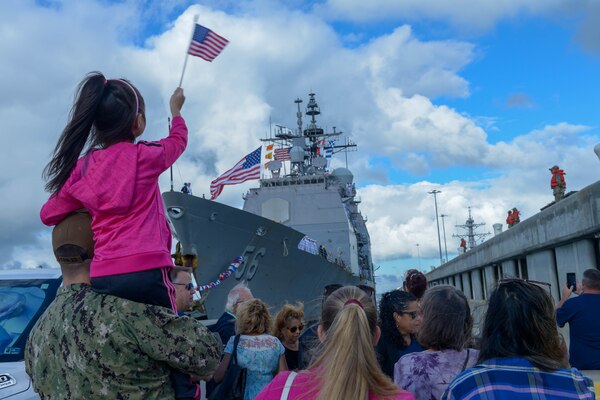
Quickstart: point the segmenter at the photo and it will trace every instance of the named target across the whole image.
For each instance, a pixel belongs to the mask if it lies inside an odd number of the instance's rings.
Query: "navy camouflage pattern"
[[[199,322],[191,318],[176,316],[170,309],[135,302],[112,296],[95,293],[86,285],[78,284],[60,288],[56,298],[33,328],[28,340],[25,353],[26,372],[32,377],[33,387],[42,399],[173,399],[174,394],[169,376],[171,368],[201,376],[212,375],[220,360],[220,347],[215,337]]]

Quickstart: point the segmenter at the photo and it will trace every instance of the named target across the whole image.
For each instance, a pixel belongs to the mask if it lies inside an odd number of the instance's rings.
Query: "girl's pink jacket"
[[[118,143],[104,149],[93,150],[80,158],[65,185],[42,206],[40,216],[43,223],[50,226],[56,225],[71,212],[83,208],[87,209],[91,215],[95,244],[94,256],[90,272],[91,278],[135,272],[174,265],[170,255],[172,239],[158,183],[159,175],[170,167],[184,151],[187,144],[188,132],[184,119],[178,116],[173,118],[171,130],[168,137],[156,142]]]

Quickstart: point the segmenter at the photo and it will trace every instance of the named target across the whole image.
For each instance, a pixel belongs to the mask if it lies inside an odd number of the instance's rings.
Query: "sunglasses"
[[[544,289],[550,291],[551,287],[551,284],[547,282],[533,280],[517,278],[504,278],[506,279],[501,279],[498,281],[498,285],[501,285],[506,283],[517,282],[522,282],[533,285],[540,286]]]
[[[410,315],[411,319],[413,320],[417,318],[418,316],[418,311],[401,311],[397,313],[399,314],[403,314]]]
[[[173,282],[174,285],[184,286],[186,290],[190,291],[195,288],[194,287],[193,283],[184,284],[180,283],[175,283]]]
[[[330,295],[337,290],[343,287],[345,285],[339,284],[331,284],[324,287],[324,297],[326,297]],[[360,284],[358,285],[353,285],[356,287],[360,289],[364,292],[370,297],[372,297],[375,291],[376,290],[372,287],[365,285]]]
[[[304,325],[302,324],[298,326],[294,326],[290,328],[286,327],[292,334],[296,333],[297,331],[301,332],[304,328]]]

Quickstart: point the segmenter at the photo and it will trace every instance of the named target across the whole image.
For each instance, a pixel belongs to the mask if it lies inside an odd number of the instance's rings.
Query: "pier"
[[[551,283],[551,293],[556,301],[560,300],[561,289],[565,285],[567,272],[575,272],[579,282],[585,269],[600,266],[600,180],[550,206],[470,250],[443,264],[427,274],[427,278],[431,285],[450,284],[462,290],[467,297],[475,301],[486,300],[489,292],[502,277],[517,277]]]

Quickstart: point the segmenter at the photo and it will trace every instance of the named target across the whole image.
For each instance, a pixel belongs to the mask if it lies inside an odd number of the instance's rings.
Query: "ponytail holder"
[[[105,88],[108,84],[108,80],[106,78],[104,81],[104,86]]]
[[[344,304],[344,306],[351,304],[355,304],[359,306],[362,309],[364,309],[364,307],[360,301],[356,299],[348,299]]]

